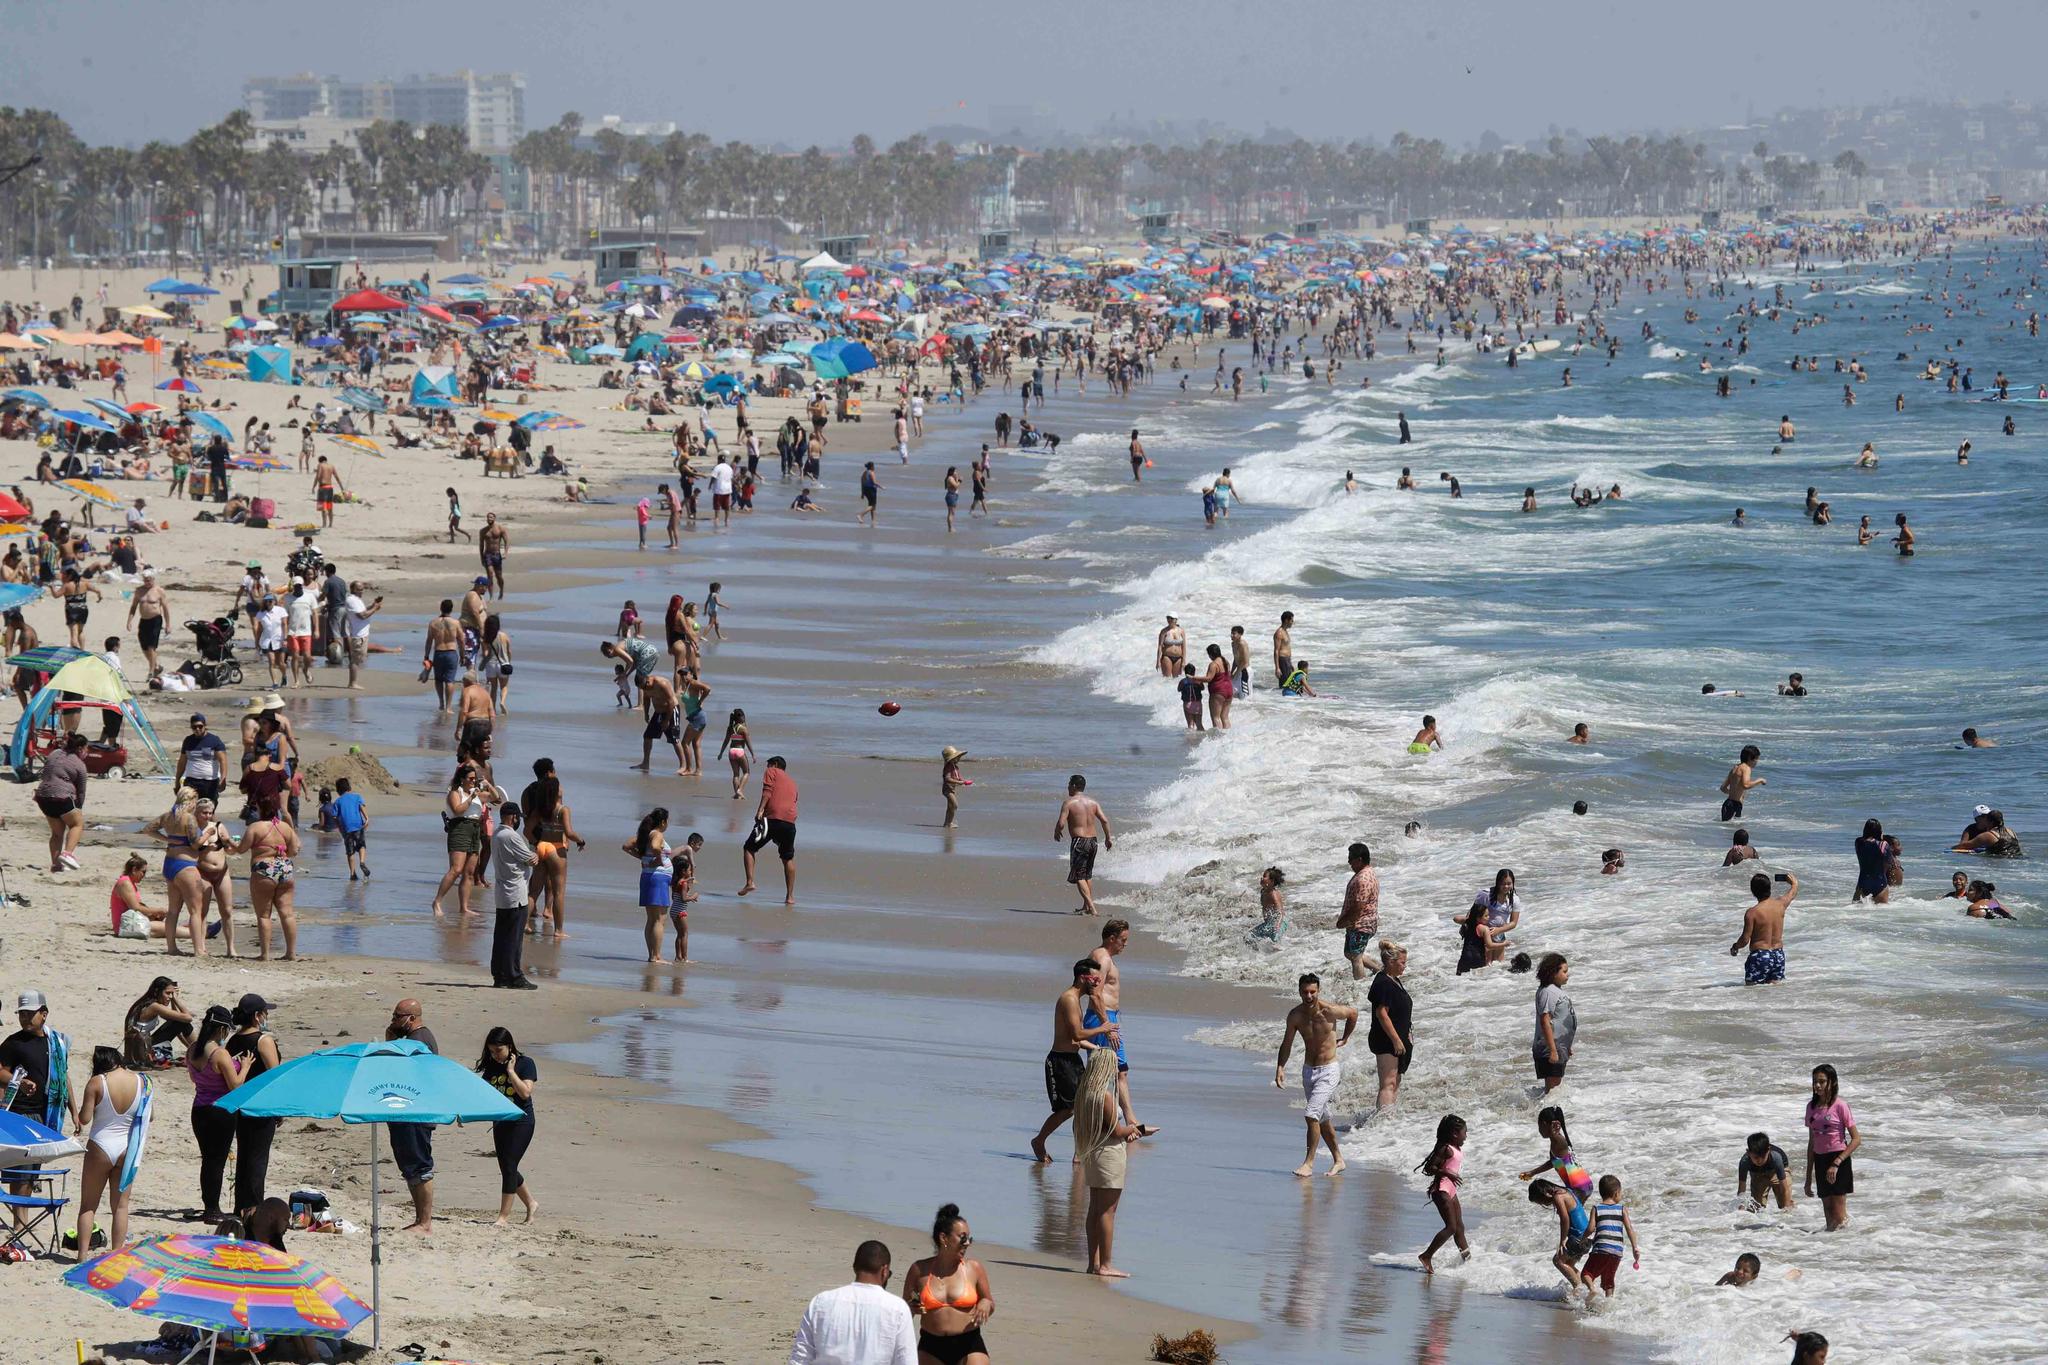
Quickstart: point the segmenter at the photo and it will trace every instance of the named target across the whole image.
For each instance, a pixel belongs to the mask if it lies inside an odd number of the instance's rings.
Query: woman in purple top
[[[1812,1095],[1805,1108],[1804,1122],[1809,1131],[1805,1177],[1805,1193],[1810,1197],[1816,1193],[1816,1173],[1828,1231],[1836,1231],[1848,1225],[1847,1198],[1853,1191],[1852,1155],[1861,1145],[1852,1110],[1840,1097],[1838,1074],[1831,1064],[1816,1065],[1812,1073]]]
[[[220,1204],[225,1168],[235,1135],[235,1116],[217,1107],[220,1098],[243,1082],[250,1059],[232,1057],[222,1044],[234,1030],[233,1014],[224,1006],[214,1005],[204,1013],[198,1032],[187,1053],[186,1064],[194,1084],[191,1123],[201,1153],[200,1182],[204,1210],[201,1221],[212,1225],[227,1217]]]

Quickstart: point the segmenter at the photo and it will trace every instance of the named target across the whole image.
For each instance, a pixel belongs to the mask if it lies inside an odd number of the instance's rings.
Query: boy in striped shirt
[[[1603,1175],[1598,1184],[1599,1200],[1591,1205],[1593,1240],[1591,1252],[1581,1271],[1590,1299],[1592,1287],[1597,1280],[1606,1296],[1612,1295],[1625,1240],[1635,1269],[1640,1269],[1640,1254],[1632,1224],[1625,1205],[1621,1201],[1621,1181],[1617,1175]]]

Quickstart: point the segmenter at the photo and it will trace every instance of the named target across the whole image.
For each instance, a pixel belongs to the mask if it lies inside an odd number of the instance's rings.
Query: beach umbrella
[[[110,509],[118,509],[124,505],[121,499],[110,490],[98,484],[82,479],[72,479],[59,482],[57,486],[71,492],[85,500]]]
[[[117,704],[130,699],[133,695],[120,674],[100,656],[87,654],[63,665],[51,677],[49,685],[86,699]]]
[[[332,1275],[298,1256],[258,1242],[178,1233],[148,1237],[74,1266],[63,1275],[63,1283],[106,1302],[151,1318],[187,1324],[203,1332],[209,1361],[223,1333],[341,1338],[372,1313],[371,1308]]]
[[[383,457],[384,453],[380,445],[374,440],[366,436],[351,434],[333,434],[329,438],[356,451]]]
[[[407,1039],[344,1044],[293,1058],[234,1089],[216,1103],[225,1111],[256,1117],[305,1117],[371,1125],[371,1152],[373,1312],[381,1309],[381,1249],[378,1126],[393,1122],[443,1124],[519,1119],[523,1112],[498,1091],[461,1064],[432,1053],[424,1044]],[[373,1325],[373,1345],[381,1347],[381,1316]]]
[[[157,384],[155,388],[160,391],[196,393],[202,392],[200,386],[194,381],[181,376],[174,376]]]
[[[0,332],[0,350],[43,350],[42,346],[30,338],[12,333]]]
[[[218,294],[217,290],[207,286],[183,281],[170,277],[166,277],[145,286],[145,294],[167,294],[177,296],[202,296]]]
[[[9,521],[26,520],[31,514],[29,508],[6,492],[0,492],[0,518]]]
[[[585,425],[579,421],[558,413],[541,414],[520,418],[517,424],[531,431],[562,431],[583,429]]]
[[[73,660],[89,656],[87,651],[68,646],[48,645],[34,648],[8,658],[5,662],[8,667],[25,669],[38,673],[54,673]]]
[[[83,429],[112,433],[117,433],[118,429],[111,425],[99,416],[93,413],[75,409],[53,409],[49,410],[52,417],[75,425]]]
[[[87,405],[118,423],[126,423],[132,416],[131,412],[108,399],[100,398],[87,398]]]
[[[49,399],[34,390],[26,388],[12,388],[0,393],[0,402],[16,402],[37,408],[47,408],[51,405]]]
[[[42,598],[45,592],[34,584],[0,583],[0,611],[12,611]],[[10,1133],[7,1120],[16,1116],[0,1110],[0,1167],[42,1161],[43,1157],[17,1155],[9,1144],[17,1140]]]
[[[188,414],[191,422],[196,426],[220,437],[231,444],[237,439],[233,430],[219,418],[208,412],[196,411]]]
[[[146,401],[139,401],[128,405],[125,410],[130,415],[139,416],[162,411],[161,405]]]
[[[351,407],[361,411],[376,413],[386,411],[387,403],[382,395],[354,386],[345,386],[340,393],[340,401]]]
[[[123,306],[117,310],[127,316],[159,321],[171,321],[171,315],[148,304]]]
[[[480,285],[488,282],[486,277],[473,273],[465,273],[444,277],[443,283],[447,285]]]

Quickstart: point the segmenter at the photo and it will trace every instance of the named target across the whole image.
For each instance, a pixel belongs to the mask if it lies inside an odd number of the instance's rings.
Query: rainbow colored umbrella
[[[332,1275],[300,1257],[263,1244],[209,1236],[167,1234],[142,1239],[73,1267],[61,1278],[71,1287],[144,1316],[187,1324],[215,1338],[226,1332],[254,1332],[272,1336],[343,1337],[371,1313],[370,1307]]]
[[[350,434],[331,434],[329,438],[354,450],[380,457],[385,456],[381,446],[374,440],[366,436]]]

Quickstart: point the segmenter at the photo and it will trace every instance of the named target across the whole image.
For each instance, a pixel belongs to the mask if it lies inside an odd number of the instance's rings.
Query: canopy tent
[[[332,305],[332,312],[399,312],[405,310],[406,302],[375,289],[364,289],[348,294]]]
[[[274,382],[288,384],[293,383],[292,354],[289,348],[280,346],[258,346],[246,353],[247,377],[253,382]]]
[[[625,358],[629,360],[636,360],[649,355],[659,356],[665,349],[660,337],[652,333],[641,333],[626,347]]]
[[[410,396],[414,404],[433,396],[453,401],[458,397],[457,378],[455,370],[448,366],[423,366],[415,371]]]
[[[817,270],[830,271],[844,271],[845,265],[832,257],[830,253],[821,251],[813,257],[803,262],[800,269],[806,272]]]
[[[217,294],[218,290],[207,286],[179,280],[172,277],[166,277],[145,286],[145,294],[164,294],[187,297],[209,296]]]
[[[173,766],[148,720],[118,673],[97,656],[87,655],[65,663],[33,697],[15,727],[8,747],[7,762],[19,777],[27,777],[28,742],[37,730],[53,725],[56,706],[67,692],[116,706],[128,724],[132,725],[161,771],[169,773]]]

